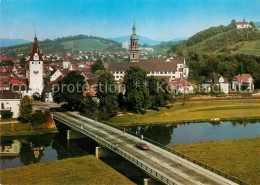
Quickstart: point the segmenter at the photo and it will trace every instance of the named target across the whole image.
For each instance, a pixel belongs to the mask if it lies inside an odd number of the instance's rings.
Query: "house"
[[[13,118],[18,118],[19,116],[19,108],[21,97],[22,97],[20,93],[13,92],[10,90],[4,90],[0,91],[0,103],[1,101],[0,111],[4,111],[9,110],[12,112],[13,112]]]
[[[238,29],[251,28],[252,28],[252,24],[251,26],[247,21],[246,23],[245,19],[243,19],[243,22],[236,22],[237,28]]]
[[[240,75],[236,75],[234,79],[232,81],[232,89],[238,91],[245,90],[249,91],[253,91],[254,89],[254,80],[252,76],[250,75],[252,74],[238,74]],[[247,89],[244,89],[245,88]]]
[[[212,91],[218,93],[219,91],[227,94],[228,92],[229,94],[229,83],[227,79],[219,74],[213,73],[211,75],[206,77],[202,85],[202,87],[207,93]]]
[[[190,83],[186,80],[182,78],[179,78],[175,80],[169,83],[169,84],[171,88],[171,90],[175,92],[175,94],[180,94],[178,93],[185,94],[183,93],[190,94],[194,93],[194,89],[195,89],[193,84]]]

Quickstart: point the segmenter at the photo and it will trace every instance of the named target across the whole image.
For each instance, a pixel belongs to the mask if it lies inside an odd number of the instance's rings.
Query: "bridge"
[[[217,185],[233,185],[238,183],[236,183],[200,166],[180,157],[153,144],[143,140],[142,139],[109,126],[81,115],[77,112],[71,112],[52,112],[54,120],[59,122],[76,131],[96,141],[99,145],[108,149],[118,154],[141,169],[151,177],[162,183],[172,185],[176,184],[195,185],[202,185],[206,184]],[[150,148],[149,150],[143,151],[135,147],[136,143],[140,142],[145,142]],[[38,108],[48,108],[48,106],[42,104],[40,107],[38,104]]]

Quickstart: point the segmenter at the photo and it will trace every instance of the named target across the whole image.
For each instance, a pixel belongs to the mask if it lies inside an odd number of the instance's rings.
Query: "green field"
[[[260,138],[254,138],[250,139],[240,139],[236,140],[220,141],[201,143],[183,145],[179,145],[171,147],[176,150],[196,159],[217,169],[227,173],[240,179],[251,184],[260,184]]]
[[[134,183],[101,161],[97,159],[94,156],[90,155],[82,157],[78,158],[72,158],[61,160],[49,162],[44,162],[28,166],[0,171],[0,183],[3,184],[21,185],[26,184],[59,185],[72,184],[91,184],[113,185],[120,184],[129,185]]]
[[[157,124],[180,123],[186,122],[208,121],[213,118],[221,118],[225,120],[243,119],[256,117],[260,119],[260,100],[211,100],[207,101],[194,101],[186,102],[184,107],[181,102],[175,103],[170,109],[162,108],[158,111],[149,110],[145,115],[137,114],[128,114],[120,116],[115,117],[109,120],[111,124],[124,126],[133,125]]]
[[[243,47],[239,49],[240,52],[245,54],[256,55],[260,55],[260,39],[252,41],[248,41],[244,42],[244,43]]]
[[[96,39],[81,39],[79,40],[67,41],[63,41],[62,44],[63,45],[65,49],[73,48],[73,50],[77,50],[90,51],[97,50],[101,51],[106,49],[109,46]]]
[[[40,128],[36,128],[31,125],[31,123],[23,123],[17,122],[19,123],[4,124],[0,124],[0,136],[7,136],[24,135],[32,135],[41,134],[57,132],[57,129],[55,128],[45,128],[47,129]]]

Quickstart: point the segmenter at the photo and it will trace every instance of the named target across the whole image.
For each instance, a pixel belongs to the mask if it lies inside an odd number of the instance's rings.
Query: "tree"
[[[125,74],[123,83],[125,86],[126,93],[125,94],[125,104],[127,109],[137,113],[144,113],[144,108],[149,108],[151,104],[149,94],[148,83],[147,74],[145,70],[137,66],[131,66],[126,70],[126,74]]]
[[[33,126],[37,126],[42,124],[45,123],[46,119],[45,121],[44,113],[40,110],[36,110],[34,114],[32,115],[31,122]]]
[[[58,85],[55,90],[54,97],[54,101],[58,103],[62,102],[66,102],[68,103],[68,107],[69,109],[78,110],[80,109],[81,102],[83,101],[84,97],[83,98],[83,93],[85,90],[85,84],[84,78],[82,75],[75,71],[71,71],[73,72],[68,73],[66,77],[65,77],[59,81],[58,80]]]
[[[89,94],[87,94],[83,102],[82,101],[81,112],[87,115],[93,117],[91,116],[95,116],[97,115],[98,107],[97,102],[93,100],[92,96]]]
[[[13,66],[14,64],[14,62],[9,60],[5,61],[1,61],[0,63],[0,66]]]
[[[91,72],[94,73],[99,70],[105,70],[105,68],[103,64],[103,61],[101,60],[97,60],[91,67]]]
[[[255,28],[255,25],[253,21],[249,21],[251,22],[249,24],[253,27],[251,28]]]
[[[116,87],[116,83],[112,74],[108,72],[105,72],[101,74],[98,79],[97,93],[97,97],[99,100],[99,109],[101,113],[101,115],[104,115],[104,118],[109,118],[117,115],[118,111],[118,104],[117,99],[118,95]]]
[[[20,102],[20,113],[19,120],[24,123],[31,121],[33,111],[32,108],[33,104],[32,99],[28,96],[27,95],[23,97]]]

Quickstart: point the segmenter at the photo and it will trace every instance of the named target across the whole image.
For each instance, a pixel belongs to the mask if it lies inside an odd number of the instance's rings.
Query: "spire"
[[[69,61],[69,58],[67,50],[65,53],[64,61]]]
[[[36,30],[35,28],[35,33],[34,42],[37,42]]]
[[[36,52],[37,53],[39,57],[39,60],[42,61],[43,59],[42,58],[42,54],[38,45],[37,41],[36,30],[35,33],[34,41],[32,51],[29,55],[30,57],[30,59],[28,60],[33,61],[34,60],[34,56]]]
[[[136,35],[136,30],[135,23],[133,23],[133,29],[132,27],[133,33],[133,35]]]

